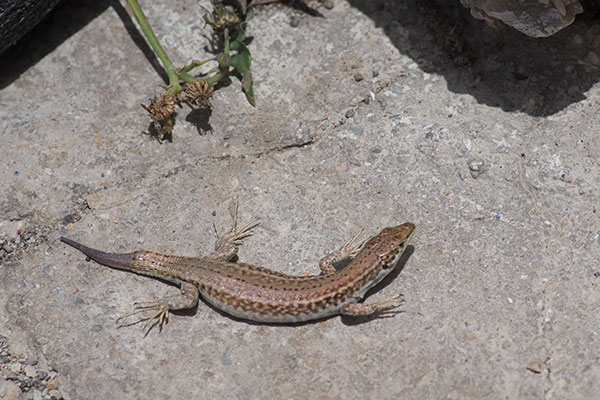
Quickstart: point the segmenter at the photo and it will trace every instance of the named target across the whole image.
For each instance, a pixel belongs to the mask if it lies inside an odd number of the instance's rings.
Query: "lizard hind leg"
[[[120,327],[129,326],[146,320],[144,327],[145,337],[156,324],[161,332],[164,324],[168,321],[169,311],[174,310],[181,310],[193,308],[197,305],[199,296],[198,288],[193,284],[186,282],[182,282],[181,287],[181,293],[176,295],[169,296],[162,299],[148,300],[134,303],[134,310],[118,317],[117,322]],[[149,317],[128,323],[123,323],[124,320],[131,316],[148,312],[154,312]]]
[[[238,217],[238,206],[239,202],[236,198],[232,211],[231,209],[232,227],[228,232],[222,235],[219,232],[215,223],[213,221],[213,228],[216,234],[217,238],[214,252],[204,258],[220,261],[229,261],[234,258],[237,254],[239,247],[243,244],[243,240],[248,237],[253,235],[253,229],[259,225],[258,218],[253,219],[242,227],[238,229],[237,225]]]

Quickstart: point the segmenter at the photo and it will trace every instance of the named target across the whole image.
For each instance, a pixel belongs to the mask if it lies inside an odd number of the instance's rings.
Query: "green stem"
[[[154,51],[161,61],[169,77],[169,86],[167,89],[167,94],[176,94],[181,92],[181,87],[179,83],[179,78],[174,66],[156,37],[150,25],[137,0],[126,0],[143,32]]]
[[[212,76],[211,78],[205,79],[205,81],[207,84],[212,86],[213,85],[220,80],[226,75],[220,72]]]
[[[211,58],[204,61],[193,61],[188,65],[182,68],[179,72],[190,72],[191,70],[203,65],[211,61],[215,61],[215,58]]]
[[[224,54],[230,55],[229,54],[230,50],[229,49],[230,45],[229,36],[229,30],[226,28],[225,27],[224,34]]]
[[[179,75],[179,79],[180,79],[186,83],[191,83],[197,80],[199,80],[186,72],[180,72]]]

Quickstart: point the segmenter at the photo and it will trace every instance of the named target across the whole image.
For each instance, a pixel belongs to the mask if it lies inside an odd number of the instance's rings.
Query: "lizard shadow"
[[[271,326],[277,326],[294,327],[315,324],[338,316],[334,315],[312,320],[299,322],[287,323],[273,323],[257,322],[235,317],[217,308],[209,303],[201,296],[201,301],[213,311],[220,314],[225,317],[239,322],[243,322],[252,325],[262,326],[266,325]],[[369,297],[387,286],[401,273],[410,257],[414,252],[414,246],[408,245],[405,251],[398,261],[396,267],[380,282],[368,291],[363,299],[358,303],[361,303]],[[379,318],[390,318],[403,311],[393,311],[382,314],[376,313],[372,315],[354,317],[348,316],[341,316],[343,324],[350,326],[363,324]],[[196,315],[198,306],[188,310],[174,311],[173,314],[180,315]]]

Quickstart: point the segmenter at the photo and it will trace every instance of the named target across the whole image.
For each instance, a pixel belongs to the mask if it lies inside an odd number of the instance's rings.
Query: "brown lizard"
[[[396,307],[401,301],[401,295],[386,298],[373,304],[359,304],[366,292],[392,271],[406,248],[416,226],[409,222],[393,227],[387,227],[371,239],[357,242],[360,233],[351,239],[338,250],[324,257],[320,262],[321,275],[312,276],[293,276],[261,267],[233,261],[244,238],[252,235],[252,229],[257,225],[256,220],[237,230],[237,204],[230,232],[218,238],[214,253],[201,258],[169,255],[143,250],[121,254],[96,250],[64,237],[59,239],[72,246],[100,264],[138,274],[161,278],[180,286],[181,294],[159,299],[136,303],[136,310],[123,316],[118,320],[140,312],[152,311],[146,326],[156,319],[160,327],[167,320],[169,311],[193,308],[198,303],[199,295],[215,307],[233,316],[249,320],[268,323],[291,323],[317,319],[337,314],[356,316],[384,313]],[[338,271],[333,264],[345,259],[352,259],[347,265]]]

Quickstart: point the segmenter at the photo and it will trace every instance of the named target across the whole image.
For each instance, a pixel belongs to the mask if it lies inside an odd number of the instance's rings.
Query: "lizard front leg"
[[[320,260],[319,265],[321,271],[321,275],[329,275],[335,273],[336,271],[334,264],[345,259],[351,259],[355,257],[365,243],[366,239],[357,242],[357,239],[361,236],[365,229],[361,229],[360,232],[351,238],[339,249],[325,256]]]
[[[381,299],[381,300],[372,304],[356,303],[352,303],[342,306],[340,312],[342,315],[353,316],[364,316],[376,314],[382,316],[387,313],[395,313],[397,312],[392,310],[399,306],[400,303],[404,302],[401,294]]]

